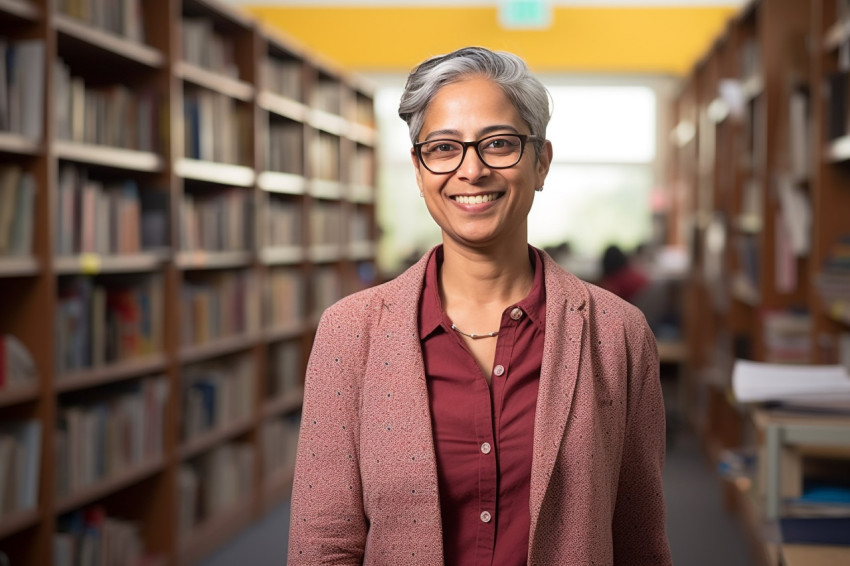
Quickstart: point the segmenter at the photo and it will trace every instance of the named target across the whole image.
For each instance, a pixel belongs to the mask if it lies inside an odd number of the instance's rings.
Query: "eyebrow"
[[[508,124],[499,124],[485,127],[477,133],[476,137],[480,138],[492,133],[495,132],[507,130],[514,133],[520,133],[515,126]],[[423,141],[426,141],[437,138],[441,138],[444,136],[451,136],[460,137],[460,133],[458,130],[448,129],[444,129],[431,132],[425,137]]]

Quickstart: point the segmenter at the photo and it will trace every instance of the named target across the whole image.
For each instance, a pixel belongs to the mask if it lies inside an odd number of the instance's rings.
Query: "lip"
[[[492,192],[469,194],[460,194],[449,196],[450,200],[457,206],[465,210],[478,211],[491,207],[506,194],[501,191],[494,191]]]

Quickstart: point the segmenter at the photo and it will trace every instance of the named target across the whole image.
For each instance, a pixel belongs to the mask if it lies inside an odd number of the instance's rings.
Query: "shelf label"
[[[97,275],[101,270],[101,258],[98,254],[90,253],[85,253],[80,255],[80,266],[83,273],[87,275]]]

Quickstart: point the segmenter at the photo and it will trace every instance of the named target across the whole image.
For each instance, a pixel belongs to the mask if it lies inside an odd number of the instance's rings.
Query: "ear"
[[[410,148],[410,154],[411,158],[414,168],[417,184],[420,192],[424,191],[422,175],[423,175],[422,166],[420,162],[414,149]]]
[[[535,170],[536,176],[536,181],[535,188],[542,187],[548,174],[553,156],[553,149],[550,141],[546,140],[543,147],[538,156]]]

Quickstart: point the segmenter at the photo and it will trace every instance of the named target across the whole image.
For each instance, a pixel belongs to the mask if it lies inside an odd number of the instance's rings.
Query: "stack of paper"
[[[735,397],[741,402],[765,402],[776,401],[800,405],[850,407],[850,374],[845,367],[838,365],[798,365],[776,364],[737,360],[734,367],[732,380]]]

